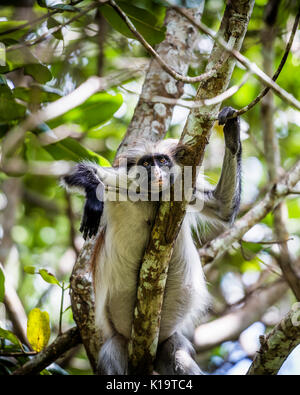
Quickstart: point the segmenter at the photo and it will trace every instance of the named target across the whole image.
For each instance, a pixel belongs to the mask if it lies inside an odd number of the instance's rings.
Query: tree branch
[[[144,138],[150,141],[157,141],[163,138],[167,132],[172,118],[173,106],[153,103],[147,100],[153,95],[167,95],[173,98],[179,98],[183,92],[183,83],[175,80],[169,74],[162,70],[156,59],[151,59],[142,90],[142,96],[137,105],[132,119],[122,143],[118,150],[117,157],[126,152],[127,148],[137,143],[140,138]],[[91,272],[91,260],[95,252],[97,237],[86,241],[74,266],[71,278],[71,293],[72,307],[74,318],[79,328],[84,345],[92,367],[96,371],[98,355],[101,344],[101,334],[96,332],[94,317],[94,293]],[[193,51],[193,45],[199,33],[188,21],[180,16],[176,11],[168,9],[165,16],[166,35],[165,40],[158,45],[156,52],[182,74],[187,72]],[[201,8],[192,11],[196,19],[201,15]],[[174,22],[178,28],[174,31]]]
[[[184,9],[177,7],[173,7],[184,16],[192,23],[203,32],[208,35],[217,43],[221,46],[223,50],[230,54],[240,62],[246,69],[252,73],[265,85],[274,91],[274,93],[289,104],[299,110],[300,110],[300,103],[294,96],[287,92],[277,84],[267,75],[254,63],[252,62],[235,49],[230,48],[227,42],[204,24],[201,22],[194,21],[188,13]],[[166,0],[168,4],[170,2]]]
[[[185,76],[178,73],[165,62],[164,60],[154,49],[144,38],[136,29],[134,25],[131,21],[118,5],[116,4],[114,0],[108,0],[109,4],[113,7],[120,16],[123,19],[130,30],[138,40],[151,55],[155,58],[162,68],[165,71],[177,80],[187,83],[194,83],[202,81],[212,76],[216,75],[217,71],[217,64],[215,65],[215,69],[210,70],[200,75],[201,76],[191,77]]]
[[[273,328],[273,330],[266,335],[260,337],[261,346],[254,359],[246,375],[276,375],[286,359],[296,346],[300,344],[299,306],[299,303],[296,303],[294,308]]]
[[[300,7],[296,16],[290,37],[286,46],[286,48],[284,54],[278,67],[272,78],[273,81],[276,81],[278,77],[281,72],[289,54],[297,29],[299,23],[300,15]],[[237,111],[238,112],[234,115],[236,116],[240,116],[242,115],[251,109],[270,91],[270,87],[266,87],[266,88],[262,90],[260,94],[251,102],[246,106]]]
[[[172,202],[161,202],[158,210],[148,246],[145,253],[140,271],[136,305],[134,310],[134,314],[131,337],[129,344],[129,365],[131,374],[152,374],[152,365],[155,357],[159,334],[160,317],[169,261],[171,257],[175,241],[181,226],[185,213],[186,202]],[[202,163],[205,147],[207,143],[213,123],[212,117],[216,117],[220,105],[216,105],[199,109],[193,109],[188,118],[181,140],[190,149],[184,160],[184,165],[190,165],[194,167]],[[250,0],[245,2],[233,1],[227,4],[218,35],[224,37],[234,49],[240,50],[246,32],[254,1]],[[234,59],[228,58],[223,63],[217,75],[201,82],[197,92],[196,100],[200,100],[204,97],[213,97],[223,92],[227,89],[235,63]],[[215,43],[206,70],[212,70],[222,56],[223,50]],[[237,12],[241,17],[242,22],[232,36],[231,32]]]
[[[81,339],[78,328],[75,327],[70,329],[66,332],[56,338],[54,342],[49,346],[44,349],[35,356],[21,367],[17,369],[13,372],[13,375],[32,375],[37,374],[40,372],[56,360],[64,353],[77,345],[81,343]]]
[[[272,92],[269,92],[263,99],[261,107],[262,122],[264,139],[264,149],[268,170],[269,182],[274,183],[279,178],[281,171],[281,167],[280,148],[274,124],[274,104]],[[265,27],[262,33],[262,38],[263,62],[264,70],[267,74],[271,75],[273,71],[274,55],[274,44],[276,36],[276,31],[275,27],[279,2],[278,0],[269,0],[266,6],[267,12],[265,16]],[[285,278],[297,299],[300,300],[300,283],[299,278],[293,266],[292,259],[289,251],[287,241],[279,245],[280,253],[278,262]],[[289,236],[284,219],[285,203],[281,202],[274,210],[274,226],[276,237],[282,240],[287,240]],[[300,15],[300,9],[295,20],[293,32],[295,33]],[[270,12],[273,18],[268,18]]]
[[[270,190],[261,201],[248,211],[248,213],[234,223],[231,227],[216,238],[208,243],[202,248],[199,251],[203,264],[209,263],[217,259],[235,242],[241,239],[243,235],[257,223],[260,221],[283,200],[300,180],[300,159],[279,181],[272,186]]]
[[[273,305],[284,295],[288,288],[285,282],[281,280],[279,280],[266,287],[257,290],[247,297],[243,306],[239,307],[235,310],[228,313],[223,316],[212,321],[201,325],[195,330],[194,337],[194,343],[197,352],[202,352],[213,348],[226,341],[236,340],[243,331],[256,321],[260,320],[262,316],[269,307]]]

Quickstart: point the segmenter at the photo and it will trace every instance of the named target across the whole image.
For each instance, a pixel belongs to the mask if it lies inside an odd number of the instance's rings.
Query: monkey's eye
[[[161,163],[163,164],[167,162],[165,158],[161,158],[160,160],[160,164]]]
[[[149,166],[149,162],[145,161],[143,164],[144,167],[148,167]]]

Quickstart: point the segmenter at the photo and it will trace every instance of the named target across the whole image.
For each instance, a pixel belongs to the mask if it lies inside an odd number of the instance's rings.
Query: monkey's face
[[[136,166],[132,167],[129,172],[129,177],[133,175],[140,185],[141,190],[150,192],[154,193],[162,191],[169,188],[174,182],[174,173],[175,167],[173,162],[171,158],[166,154],[149,154],[143,156],[137,161]]]

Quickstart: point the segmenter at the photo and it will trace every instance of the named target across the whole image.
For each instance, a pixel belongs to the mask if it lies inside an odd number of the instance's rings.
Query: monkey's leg
[[[125,338],[120,335],[116,334],[105,342],[102,347],[99,354],[98,369],[98,374],[103,375],[126,375],[128,371],[128,359],[127,342]]]
[[[158,348],[155,364],[155,369],[159,374],[176,375],[198,375],[203,374],[199,367],[192,357],[195,353],[193,346],[187,338],[181,334],[176,332],[162,343]]]

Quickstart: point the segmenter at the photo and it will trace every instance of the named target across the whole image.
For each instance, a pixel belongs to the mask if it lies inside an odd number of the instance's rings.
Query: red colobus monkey
[[[133,201],[129,199],[123,201],[107,199],[104,203],[102,198],[105,189],[110,187],[113,178],[131,176],[138,167],[143,168],[148,186],[156,188],[159,192],[174,183],[181,168],[180,159],[176,149],[178,141],[172,139],[168,139],[149,145],[135,147],[128,151],[125,165],[121,159],[117,167],[106,169],[89,162],[79,163],[63,181],[68,188],[74,187],[83,191],[86,197],[84,212],[80,229],[85,238],[94,236],[98,237],[98,254],[94,273],[95,309],[96,322],[104,337],[104,343],[99,354],[98,368],[100,374],[128,374],[128,357],[127,348],[130,335],[137,288],[137,282],[140,265],[150,234],[158,203],[148,199]],[[226,106],[219,114],[219,123],[224,124],[225,152],[220,179],[215,188],[203,183],[203,176],[198,176],[192,197],[197,204],[187,211],[177,238],[169,267],[161,316],[159,342],[155,364],[155,370],[161,374],[201,374],[201,370],[193,359],[194,349],[184,333],[185,328],[196,324],[208,305],[209,297],[198,253],[193,239],[196,230],[200,244],[207,240],[202,225],[207,222],[211,224],[210,238],[214,237],[234,221],[239,209],[241,190],[241,148],[239,118],[231,118],[235,110]]]

